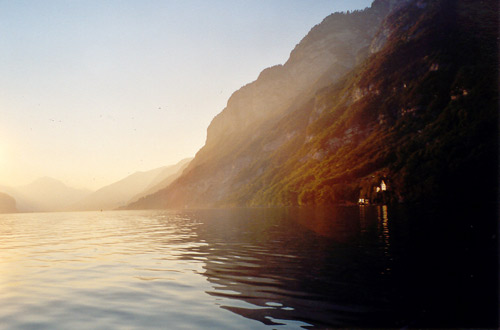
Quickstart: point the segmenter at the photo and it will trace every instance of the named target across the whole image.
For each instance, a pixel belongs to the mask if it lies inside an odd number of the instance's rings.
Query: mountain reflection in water
[[[332,208],[233,209],[228,210],[164,211],[135,211],[0,215],[0,249],[2,273],[0,277],[0,324],[7,328],[160,328],[194,328],[233,329],[335,327],[495,327],[498,322],[498,284],[496,221],[477,212],[435,211],[382,206],[355,206]]]
[[[463,235],[469,236],[467,225],[460,219],[451,217],[456,229],[444,228],[449,221],[442,219],[441,229],[433,216],[417,213],[399,207],[392,217],[386,205],[369,207],[270,209],[207,211],[201,216],[205,219],[197,230],[198,238],[208,245],[192,248],[194,255],[205,254],[204,273],[214,288],[206,293],[220,298],[220,307],[267,324],[286,324],[287,320],[298,320],[301,325],[390,327],[415,326],[488,326],[497,322],[496,305],[496,237],[489,237],[489,247],[482,251],[485,264],[471,263],[470,257],[481,249],[473,239],[463,240]],[[471,271],[481,278],[471,281]],[[468,300],[481,296],[481,302]],[[414,224],[415,218],[422,223]],[[462,254],[467,249],[469,256]]]

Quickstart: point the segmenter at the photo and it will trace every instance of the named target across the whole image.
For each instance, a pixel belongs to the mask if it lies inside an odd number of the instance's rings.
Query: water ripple
[[[0,328],[19,329],[85,328],[256,329],[262,328],[285,329],[318,327],[375,326],[401,327],[407,323],[402,315],[399,320],[388,322],[399,311],[400,287],[392,280],[402,271],[398,266],[397,233],[393,233],[390,212],[386,208],[372,212],[366,209],[360,218],[358,213],[347,210],[348,218],[336,218],[324,213],[302,215],[284,210],[263,210],[138,211],[0,215]]]

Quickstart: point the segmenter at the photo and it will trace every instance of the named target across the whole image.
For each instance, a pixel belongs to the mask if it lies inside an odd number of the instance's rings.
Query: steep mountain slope
[[[181,174],[181,170],[189,163],[190,159],[185,159],[174,165],[166,166],[148,171],[142,172],[137,172],[121,180],[107,186],[103,187],[74,204],[68,208],[72,210],[88,211],[93,210],[112,210],[124,205],[131,201],[136,199],[149,193],[153,193],[167,185]]]
[[[181,176],[184,170],[189,164],[193,158],[188,158],[180,161],[176,164],[171,166],[165,167],[163,171],[140,193],[134,196],[128,201],[129,203],[134,202],[143,197],[153,194],[162,189],[166,188],[170,184],[176,179]]]
[[[441,0],[437,1],[414,0],[410,1],[375,1],[371,9],[349,15],[335,14],[313,29],[292,53],[289,61],[282,67],[264,71],[254,85],[269,89],[269,93],[246,93],[252,90],[248,85],[233,95],[224,111],[214,119],[208,130],[207,141],[182,176],[165,189],[130,206],[134,208],[157,207],[195,207],[241,205],[299,205],[355,202],[361,197],[391,201],[418,201],[429,200],[454,202],[462,200],[496,199],[497,158],[498,58],[496,38],[498,5],[496,1]],[[332,56],[313,51],[298,59],[299,50],[310,49],[307,44],[336,46],[338,41],[330,38],[330,34],[338,35],[338,27],[328,30],[335,20],[349,27],[351,41],[357,33],[363,34],[363,48],[344,52],[343,70],[338,70],[339,61],[321,67],[315,77],[306,79],[302,88],[289,87],[284,83],[279,86],[292,94],[288,97],[274,96],[288,101],[277,102],[273,97],[277,89],[265,79],[280,70],[287,71],[306,63],[317,55],[319,62]],[[376,193],[383,179],[388,188],[386,192]],[[289,82],[299,78],[284,75],[282,79]],[[331,72],[342,72],[344,76],[332,78]],[[364,27],[363,33],[353,28],[357,23]],[[391,6],[391,13],[382,21]],[[369,28],[363,24],[370,20]],[[299,70],[296,77],[305,73]]]
[[[232,95],[225,109],[214,118],[207,131],[207,140],[205,145],[186,169],[181,189],[175,189],[175,196],[168,198],[182,204],[185,198],[205,200],[210,204],[226,193],[226,182],[248,164],[250,158],[237,157],[242,146],[265,132],[280,118],[314,95],[315,90],[336,81],[368,55],[368,48],[378,26],[395,2],[390,0],[377,0],[369,9],[348,14],[336,13],[329,16],[320,24],[314,27],[306,37],[294,48],[287,63],[266,69],[260,74],[257,80],[243,87]],[[163,203],[165,191],[157,196],[153,196],[131,206],[133,208],[154,207]]]
[[[353,68],[357,61],[365,57],[371,40],[380,22],[387,13],[393,1],[378,0],[371,8],[364,11],[357,11],[350,14],[336,13],[325,18],[322,23],[314,27],[302,41],[292,51],[288,60],[284,65],[277,65],[262,71],[257,80],[243,87],[232,95],[228,101],[227,106],[212,122],[208,128],[206,145],[203,149],[210,149],[230,136],[239,135],[249,128],[257,128],[264,122],[268,122],[288,111],[290,107],[307,99],[315,89],[329,84],[336,81],[349,70]],[[199,163],[196,158],[194,166]]]
[[[16,203],[15,199],[12,197],[4,193],[0,193],[0,213],[15,213],[17,212]]]
[[[327,204],[357,201],[361,194],[374,200],[374,189],[384,177],[389,183],[391,193],[384,197],[390,200],[456,202],[464,199],[470,201],[476,198],[496,199],[498,86],[496,72],[498,58],[496,48],[496,3],[491,1],[413,1],[388,17],[383,26],[387,33],[387,43],[367,61],[346,77],[344,82],[332,86],[316,95],[314,102],[299,114],[306,118],[299,123],[292,117],[283,119],[275,129],[291,124],[296,134],[295,140],[270,158],[272,169],[265,162],[268,171],[257,180],[240,191],[233,202],[257,205],[267,204]]]

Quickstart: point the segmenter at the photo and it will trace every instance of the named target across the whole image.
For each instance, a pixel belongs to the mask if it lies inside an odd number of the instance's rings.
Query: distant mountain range
[[[0,193],[0,213],[14,213],[18,212],[15,199],[9,195],[2,193]]]
[[[25,212],[75,211],[106,210],[112,210],[166,187],[181,174],[183,169],[188,165],[191,159],[185,159],[174,165],[167,166],[143,172],[137,172],[119,181],[94,191],[71,188],[56,179],[46,177],[38,179],[27,185],[13,188],[0,185],[0,213]]]
[[[71,210],[87,211],[90,210],[111,210],[127,204],[149,194],[151,194],[167,186],[181,174],[183,169],[188,165],[191,159],[185,159],[174,165],[167,166],[143,172],[137,172],[119,181],[104,187],[90,194],[76,203],[70,206]]]
[[[226,107],[209,125],[206,143],[182,174],[166,188],[128,205],[130,209],[229,206],[303,205],[355,203],[360,199],[400,202],[434,201],[455,203],[462,200],[496,200],[498,153],[497,127],[498,123],[498,2],[473,0],[375,0],[370,8],[349,13],[334,13],[314,28],[295,48],[286,64],[265,69],[255,81],[243,87],[232,95]]]
[[[55,179],[47,177],[43,177],[27,185],[14,188],[8,187],[0,187],[0,191],[7,193],[15,199],[17,203],[17,207],[19,211],[28,212],[60,211],[65,209],[70,205],[74,203],[90,193],[90,190],[77,189],[69,187],[63,183]]]

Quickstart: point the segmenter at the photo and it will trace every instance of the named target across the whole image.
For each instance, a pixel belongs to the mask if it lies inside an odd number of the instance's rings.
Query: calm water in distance
[[[356,206],[331,209],[250,209],[182,211],[135,211],[17,214],[0,215],[0,328],[131,329],[161,328],[176,329],[283,329],[349,327],[449,327],[462,326],[495,327],[498,321],[498,259],[496,230],[487,221],[479,222],[468,215],[449,215],[441,223],[434,218],[443,216],[381,206]]]

